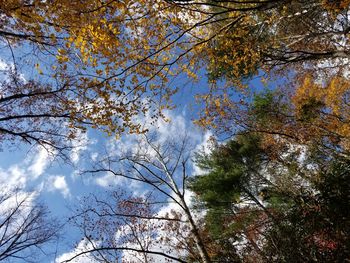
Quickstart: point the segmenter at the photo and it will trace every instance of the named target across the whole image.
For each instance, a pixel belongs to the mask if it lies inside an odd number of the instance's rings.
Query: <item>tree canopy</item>
[[[249,165],[249,158],[246,152],[238,150],[245,147],[231,148],[238,143],[230,141],[229,143],[216,149],[213,153],[200,159],[200,163],[205,162],[208,173],[194,177],[189,187],[197,194],[199,200],[208,210],[206,217],[206,227],[217,249],[213,254],[212,259],[227,262],[339,262],[349,258],[348,242],[349,222],[349,216],[347,211],[349,190],[348,186],[348,160],[324,160],[323,167],[317,167],[320,159],[298,162],[291,156],[284,156],[280,153],[280,160],[273,160],[266,158],[254,161],[255,167],[259,165],[258,170]],[[241,152],[241,157],[248,161],[243,163],[234,158],[237,152]],[[245,173],[241,169],[237,170],[237,166],[244,166]],[[246,144],[250,145],[251,136]],[[219,162],[218,156],[224,157]],[[307,166],[313,165],[312,169]]]
[[[347,67],[348,37],[347,1],[262,0],[256,1],[168,1],[158,0],[146,1],[138,0],[116,1],[53,1],[49,4],[44,1],[2,1],[1,6],[2,22],[0,34],[3,48],[12,54],[7,58],[13,63],[13,72],[20,75],[19,69],[37,68],[37,74],[27,77],[36,80],[28,92],[39,90],[54,96],[54,104],[61,106],[54,112],[48,108],[48,114],[53,118],[68,117],[72,126],[81,126],[85,121],[111,134],[144,132],[137,119],[137,115],[149,113],[155,118],[162,116],[162,109],[173,106],[170,99],[177,89],[168,81],[183,73],[194,80],[198,77],[197,70],[204,67],[208,70],[209,80],[213,82],[224,77],[228,84],[239,87],[245,84],[245,80],[263,72],[269,75],[274,74],[309,71],[313,79],[320,74],[341,76]],[[202,96],[209,110],[200,121],[204,125],[212,125],[213,115],[219,118],[224,116],[224,111],[214,111],[215,107],[209,106],[231,102],[232,89],[217,86]],[[18,93],[14,87],[17,83],[13,78],[5,90],[11,96]],[[30,59],[23,59],[23,53],[30,53]],[[25,130],[12,132],[21,136]],[[32,114],[21,105],[27,116]],[[30,116],[36,119],[42,116]]]
[[[123,251],[135,252],[138,259],[151,262],[154,255],[180,262],[349,262],[349,220],[350,92],[349,69],[350,0],[100,0],[71,1],[65,0],[0,0],[0,143],[18,144],[18,139],[30,143],[37,143],[49,150],[63,152],[73,146],[72,140],[89,128],[98,129],[119,139],[123,134],[143,134],[137,146],[121,156],[102,156],[100,162],[88,172],[95,174],[106,173],[134,182],[143,184],[149,196],[125,198],[111,191],[114,200],[102,201],[92,194],[92,206],[83,209],[74,222],[83,232],[85,240],[93,247],[71,258],[87,254],[100,261],[114,261],[124,257]],[[153,125],[160,118],[165,119],[164,111],[177,106],[171,98],[180,90],[187,95],[185,80],[194,83],[205,77],[208,86],[197,87],[199,107],[195,122],[203,128],[211,130],[217,139],[210,152],[199,152],[196,157],[197,169],[189,169],[192,151],[188,137],[162,140],[151,134],[142,122],[147,118]],[[178,208],[171,216],[158,216],[159,204],[169,203],[169,199]],[[35,241],[45,242],[51,238],[50,228],[42,241],[35,236],[39,233],[34,226]],[[190,189],[195,197],[195,205],[191,206],[185,195]],[[153,248],[158,243],[167,244],[167,251],[161,253]],[[40,219],[44,211],[33,209],[33,220]],[[178,241],[158,235],[159,228]],[[200,174],[190,177],[188,170],[201,170]],[[195,208],[202,212],[202,218],[196,219]],[[118,231],[124,234],[124,239],[114,237]],[[7,227],[5,218],[3,240],[6,236]],[[262,85],[253,87],[258,78]]]

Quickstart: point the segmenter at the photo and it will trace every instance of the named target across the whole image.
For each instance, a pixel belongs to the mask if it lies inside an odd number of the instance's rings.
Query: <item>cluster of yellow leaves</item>
[[[305,114],[310,114],[310,111],[316,111],[312,119],[308,118],[307,121],[318,128],[320,134],[328,134],[342,146],[347,150],[350,150],[350,88],[350,80],[344,77],[338,76],[333,77],[324,84],[319,84],[310,76],[306,76],[301,84],[297,89],[293,101],[296,111],[296,116],[303,118]],[[309,112],[305,112],[306,109]]]
[[[198,118],[195,122],[198,125],[209,129],[213,129],[220,133],[223,132],[231,132],[232,127],[237,127],[237,128],[243,124],[241,117],[239,113],[240,109],[240,102],[236,100],[231,99],[228,94],[225,93],[221,95],[209,94],[201,95],[197,96],[197,100],[205,103],[205,109]]]
[[[297,88],[296,93],[293,99],[296,106],[297,110],[300,110],[303,105],[312,99],[316,100],[323,103],[329,110],[329,112],[333,114],[339,116],[348,113],[347,108],[348,106],[346,102],[347,96],[349,96],[350,86],[350,81],[343,77],[335,76],[324,85],[316,83],[314,79],[310,76],[306,76],[304,79],[302,84]]]

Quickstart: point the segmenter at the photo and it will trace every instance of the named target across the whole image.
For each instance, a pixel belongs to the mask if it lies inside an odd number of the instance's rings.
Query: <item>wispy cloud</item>
[[[120,177],[116,177],[113,173],[108,172],[103,175],[95,179],[95,183],[100,186],[106,188],[107,188],[123,184],[123,181],[125,184],[125,180],[122,180],[124,179]]]
[[[38,147],[25,158],[25,159],[14,164],[5,169],[0,167],[0,185],[5,185],[11,189],[19,188],[24,189],[32,182],[36,180],[43,175],[53,160],[54,156],[50,155],[45,149]]]
[[[47,150],[42,147],[38,147],[34,152],[32,156],[34,157],[27,158],[25,162],[30,164],[28,168],[27,167],[27,171],[32,178],[36,179],[43,174],[47,167],[52,163],[53,159],[54,156],[50,154]]]
[[[49,192],[50,191],[58,191],[65,197],[63,198],[68,198],[70,195],[70,190],[66,181],[65,176],[56,175],[54,176],[49,176],[46,182],[46,186]]]
[[[86,132],[78,131],[76,135],[76,138],[72,141],[72,145],[73,149],[72,149],[70,154],[70,158],[73,163],[74,164],[78,164],[79,161],[81,157],[81,154],[88,149],[88,146],[95,143],[95,141],[90,139],[88,136],[88,134]]]
[[[86,251],[92,249],[97,244],[93,244],[89,241],[85,239],[84,239],[79,242],[74,250],[65,253],[59,256],[53,263],[59,263],[64,262],[71,259],[76,255],[84,251]],[[93,258],[92,256],[87,253],[74,259],[68,262],[72,263],[97,263],[98,261],[94,259]]]

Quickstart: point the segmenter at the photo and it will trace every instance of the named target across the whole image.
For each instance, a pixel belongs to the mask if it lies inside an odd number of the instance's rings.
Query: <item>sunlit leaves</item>
[[[267,77],[293,74],[300,78],[305,68],[312,72],[310,82],[317,82],[316,75],[334,78],[327,89],[327,94],[320,98],[336,115],[341,115],[342,108],[340,98],[345,96],[346,83],[335,79],[345,74],[347,68],[344,58],[348,53],[348,36],[347,1],[219,1],[165,1],[161,0],[91,1],[55,1],[49,5],[44,1],[36,0],[29,4],[14,0],[3,4],[3,19],[1,36],[5,36],[14,44],[34,45],[44,53],[51,66],[47,67],[36,61],[38,72],[59,82],[69,82],[71,92],[67,95],[67,106],[73,115],[78,115],[109,133],[143,132],[137,120],[142,115],[149,114],[156,118],[162,116],[161,110],[173,107],[171,97],[176,91],[171,81],[180,74],[194,81],[198,80],[198,69],[207,68],[210,88],[198,97],[205,108],[198,122],[204,126],[220,129],[219,119],[225,123],[242,108],[241,100],[235,98],[235,87],[244,93],[248,86],[248,80],[261,73]],[[303,90],[319,89],[318,86],[306,88],[307,84]],[[336,14],[330,9],[334,5],[337,10]],[[342,126],[342,134],[348,129]],[[301,88],[297,93],[303,93]]]

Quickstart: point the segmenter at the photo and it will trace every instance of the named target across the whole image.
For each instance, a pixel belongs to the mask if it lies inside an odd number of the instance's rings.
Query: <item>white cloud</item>
[[[99,156],[100,155],[96,152],[93,152],[93,154],[92,152],[90,156],[92,161],[96,161]]]
[[[144,123],[143,128],[148,130],[148,136],[151,136],[153,144],[162,144],[168,141],[180,141],[182,137],[187,136],[193,145],[200,143],[202,138],[202,132],[187,119],[185,113],[177,115],[170,111],[163,111],[165,119],[159,118],[155,123],[151,115],[139,116],[133,120],[138,123]],[[150,150],[147,146],[142,135],[125,135],[119,140],[111,139],[106,145],[109,153],[113,154],[117,153],[122,155],[126,152],[137,152],[141,148],[146,152]]]
[[[66,198],[70,196],[70,191],[67,183],[64,176],[60,176],[59,175],[55,176],[51,176],[48,178],[46,183],[48,191],[58,191]]]
[[[0,168],[0,185],[5,185],[11,189],[19,188],[24,189],[30,182],[35,180],[39,178],[45,171],[51,162],[53,157],[49,155],[49,154],[45,149],[41,148],[36,148],[32,154],[24,159],[24,160],[12,165],[6,169]]]
[[[4,60],[0,58],[0,71],[4,71],[5,72],[11,70],[15,69],[14,68],[14,64],[12,63],[8,63],[4,61]]]
[[[211,152],[211,148],[212,144],[210,139],[214,136],[213,135],[211,132],[207,131],[202,138],[202,141],[196,146],[195,151],[196,152],[201,152],[207,154],[208,154]],[[199,167],[197,166],[195,162],[193,162],[192,165],[192,171],[193,175],[198,175],[203,174],[204,171]]]
[[[30,176],[34,179],[36,179],[43,174],[45,170],[53,160],[53,155],[50,155],[50,154],[47,149],[46,149],[42,147],[39,147],[34,151],[33,155],[34,157],[27,159],[26,162],[30,164],[27,170],[28,171]],[[54,151],[53,154],[55,154]]]
[[[55,263],[60,263],[69,260],[78,254],[84,251],[86,251],[92,249],[98,243],[93,244],[86,239],[82,239],[84,240],[81,240],[73,251],[67,252],[59,256],[54,262]],[[73,263],[94,263],[99,262],[92,258],[92,256],[88,253],[77,257],[70,261],[68,262]]]
[[[8,69],[8,64],[6,63],[1,59],[0,60],[0,71],[2,71]]]
[[[70,158],[73,163],[76,164],[79,162],[81,154],[86,150],[87,150],[89,144],[93,144],[95,142],[90,140],[89,141],[88,135],[86,132],[78,131],[77,136],[72,142],[72,146],[73,148],[70,154]]]
[[[95,179],[95,183],[100,186],[106,188],[114,186],[121,185],[121,184],[126,181],[122,178],[117,176],[112,173],[108,172],[102,176]]]
[[[12,73],[15,69],[14,64],[12,63],[8,63],[4,61],[4,60],[0,58],[0,80],[8,82],[10,80],[8,75],[12,70]],[[18,72],[17,71],[20,80],[24,82],[22,83],[26,83],[26,80],[23,74]]]
[[[5,170],[0,168],[0,185],[5,185],[10,189],[21,188],[25,187],[25,186],[27,182],[27,178],[25,170],[21,168],[17,165],[14,165]]]

